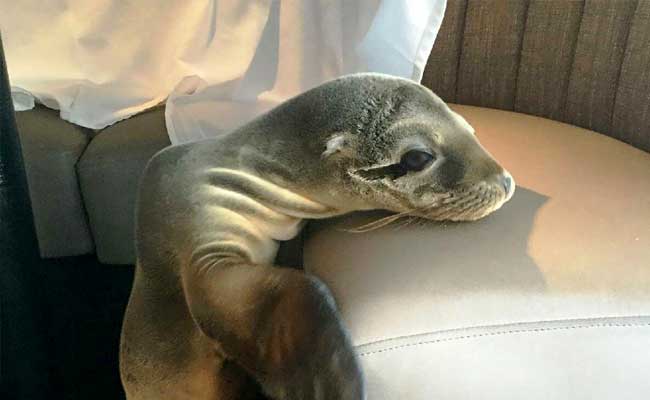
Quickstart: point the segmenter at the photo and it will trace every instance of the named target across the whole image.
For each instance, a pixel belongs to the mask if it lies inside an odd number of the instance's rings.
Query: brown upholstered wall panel
[[[477,105],[512,110],[514,106],[514,98],[522,37],[528,5],[528,1],[514,0],[469,0],[467,4],[463,42],[458,79],[457,101],[464,104]]]
[[[650,150],[650,0],[449,0],[446,16],[426,68],[423,83],[434,90],[446,101],[517,111],[563,121],[607,134],[643,149]]]
[[[631,24],[624,57],[622,64],[614,109],[611,135],[645,150],[650,151],[650,0],[640,0]]]
[[[617,85],[630,25],[638,0],[586,0],[576,46],[575,55],[567,95],[565,121],[600,132],[610,132],[613,108]]]
[[[573,58],[584,4],[584,0],[531,0],[528,11],[523,39],[520,64],[516,90],[515,111],[556,119],[562,118],[566,97],[566,93],[573,62]]]
[[[467,0],[448,0],[444,18],[430,56],[423,76],[422,83],[431,89],[443,99],[448,102],[456,102],[456,97],[458,62],[461,49],[464,26],[465,13]]]

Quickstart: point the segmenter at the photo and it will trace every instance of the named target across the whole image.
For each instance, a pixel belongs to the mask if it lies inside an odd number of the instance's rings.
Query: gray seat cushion
[[[34,222],[38,238],[41,257],[54,257],[85,254],[93,251],[93,243],[83,206],[75,166],[88,143],[90,131],[60,119],[57,111],[38,106],[33,110],[15,113],[20,135],[34,217]]]
[[[512,200],[486,219],[471,223],[434,223],[389,227],[363,234],[345,233],[342,228],[362,225],[371,216],[355,215],[311,224],[304,251],[305,269],[321,277],[331,288],[360,353],[369,386],[368,398],[376,400],[391,399],[646,399],[650,390],[647,372],[650,368],[650,187],[650,155],[606,136],[565,124],[516,113],[465,106],[455,107],[475,128],[482,143],[514,176],[519,186]]]
[[[135,261],[134,246],[134,209],[139,179],[148,161],[156,152],[171,144],[166,129],[163,108],[156,108],[120,122],[99,132],[86,149],[77,167],[81,188],[99,260],[104,263],[115,264],[131,264]]]

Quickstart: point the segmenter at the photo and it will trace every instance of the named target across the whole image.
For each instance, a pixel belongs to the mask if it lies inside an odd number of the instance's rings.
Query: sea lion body
[[[121,377],[129,400],[158,399],[255,399],[262,392],[271,399],[364,399],[363,379],[359,364],[328,289],[315,278],[296,270],[272,266],[280,242],[297,236],[306,219],[324,218],[359,210],[382,209],[433,219],[477,219],[499,208],[512,194],[512,179],[475,140],[470,126],[427,89],[406,80],[375,74],[361,74],[338,79],[299,95],[241,128],[220,138],[169,148],[157,154],[148,165],[141,182],[136,219],[137,266],[134,283],[123,326],[120,356]],[[422,153],[428,163],[422,171],[410,171],[414,163],[422,162]],[[410,160],[399,159],[410,149],[417,153]]]

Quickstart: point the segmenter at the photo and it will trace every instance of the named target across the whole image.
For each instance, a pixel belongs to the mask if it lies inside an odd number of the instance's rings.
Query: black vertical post
[[[40,295],[35,274],[40,261],[19,136],[16,126],[15,118],[2,42],[0,37],[0,399],[37,399],[46,398],[48,378],[46,363],[45,332],[39,328],[40,312],[39,303]]]

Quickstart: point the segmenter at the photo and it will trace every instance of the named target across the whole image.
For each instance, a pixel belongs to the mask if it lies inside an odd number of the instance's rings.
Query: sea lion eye
[[[431,154],[424,151],[418,150],[411,150],[402,155],[399,163],[401,167],[408,171],[420,171],[424,169],[435,157]]]

